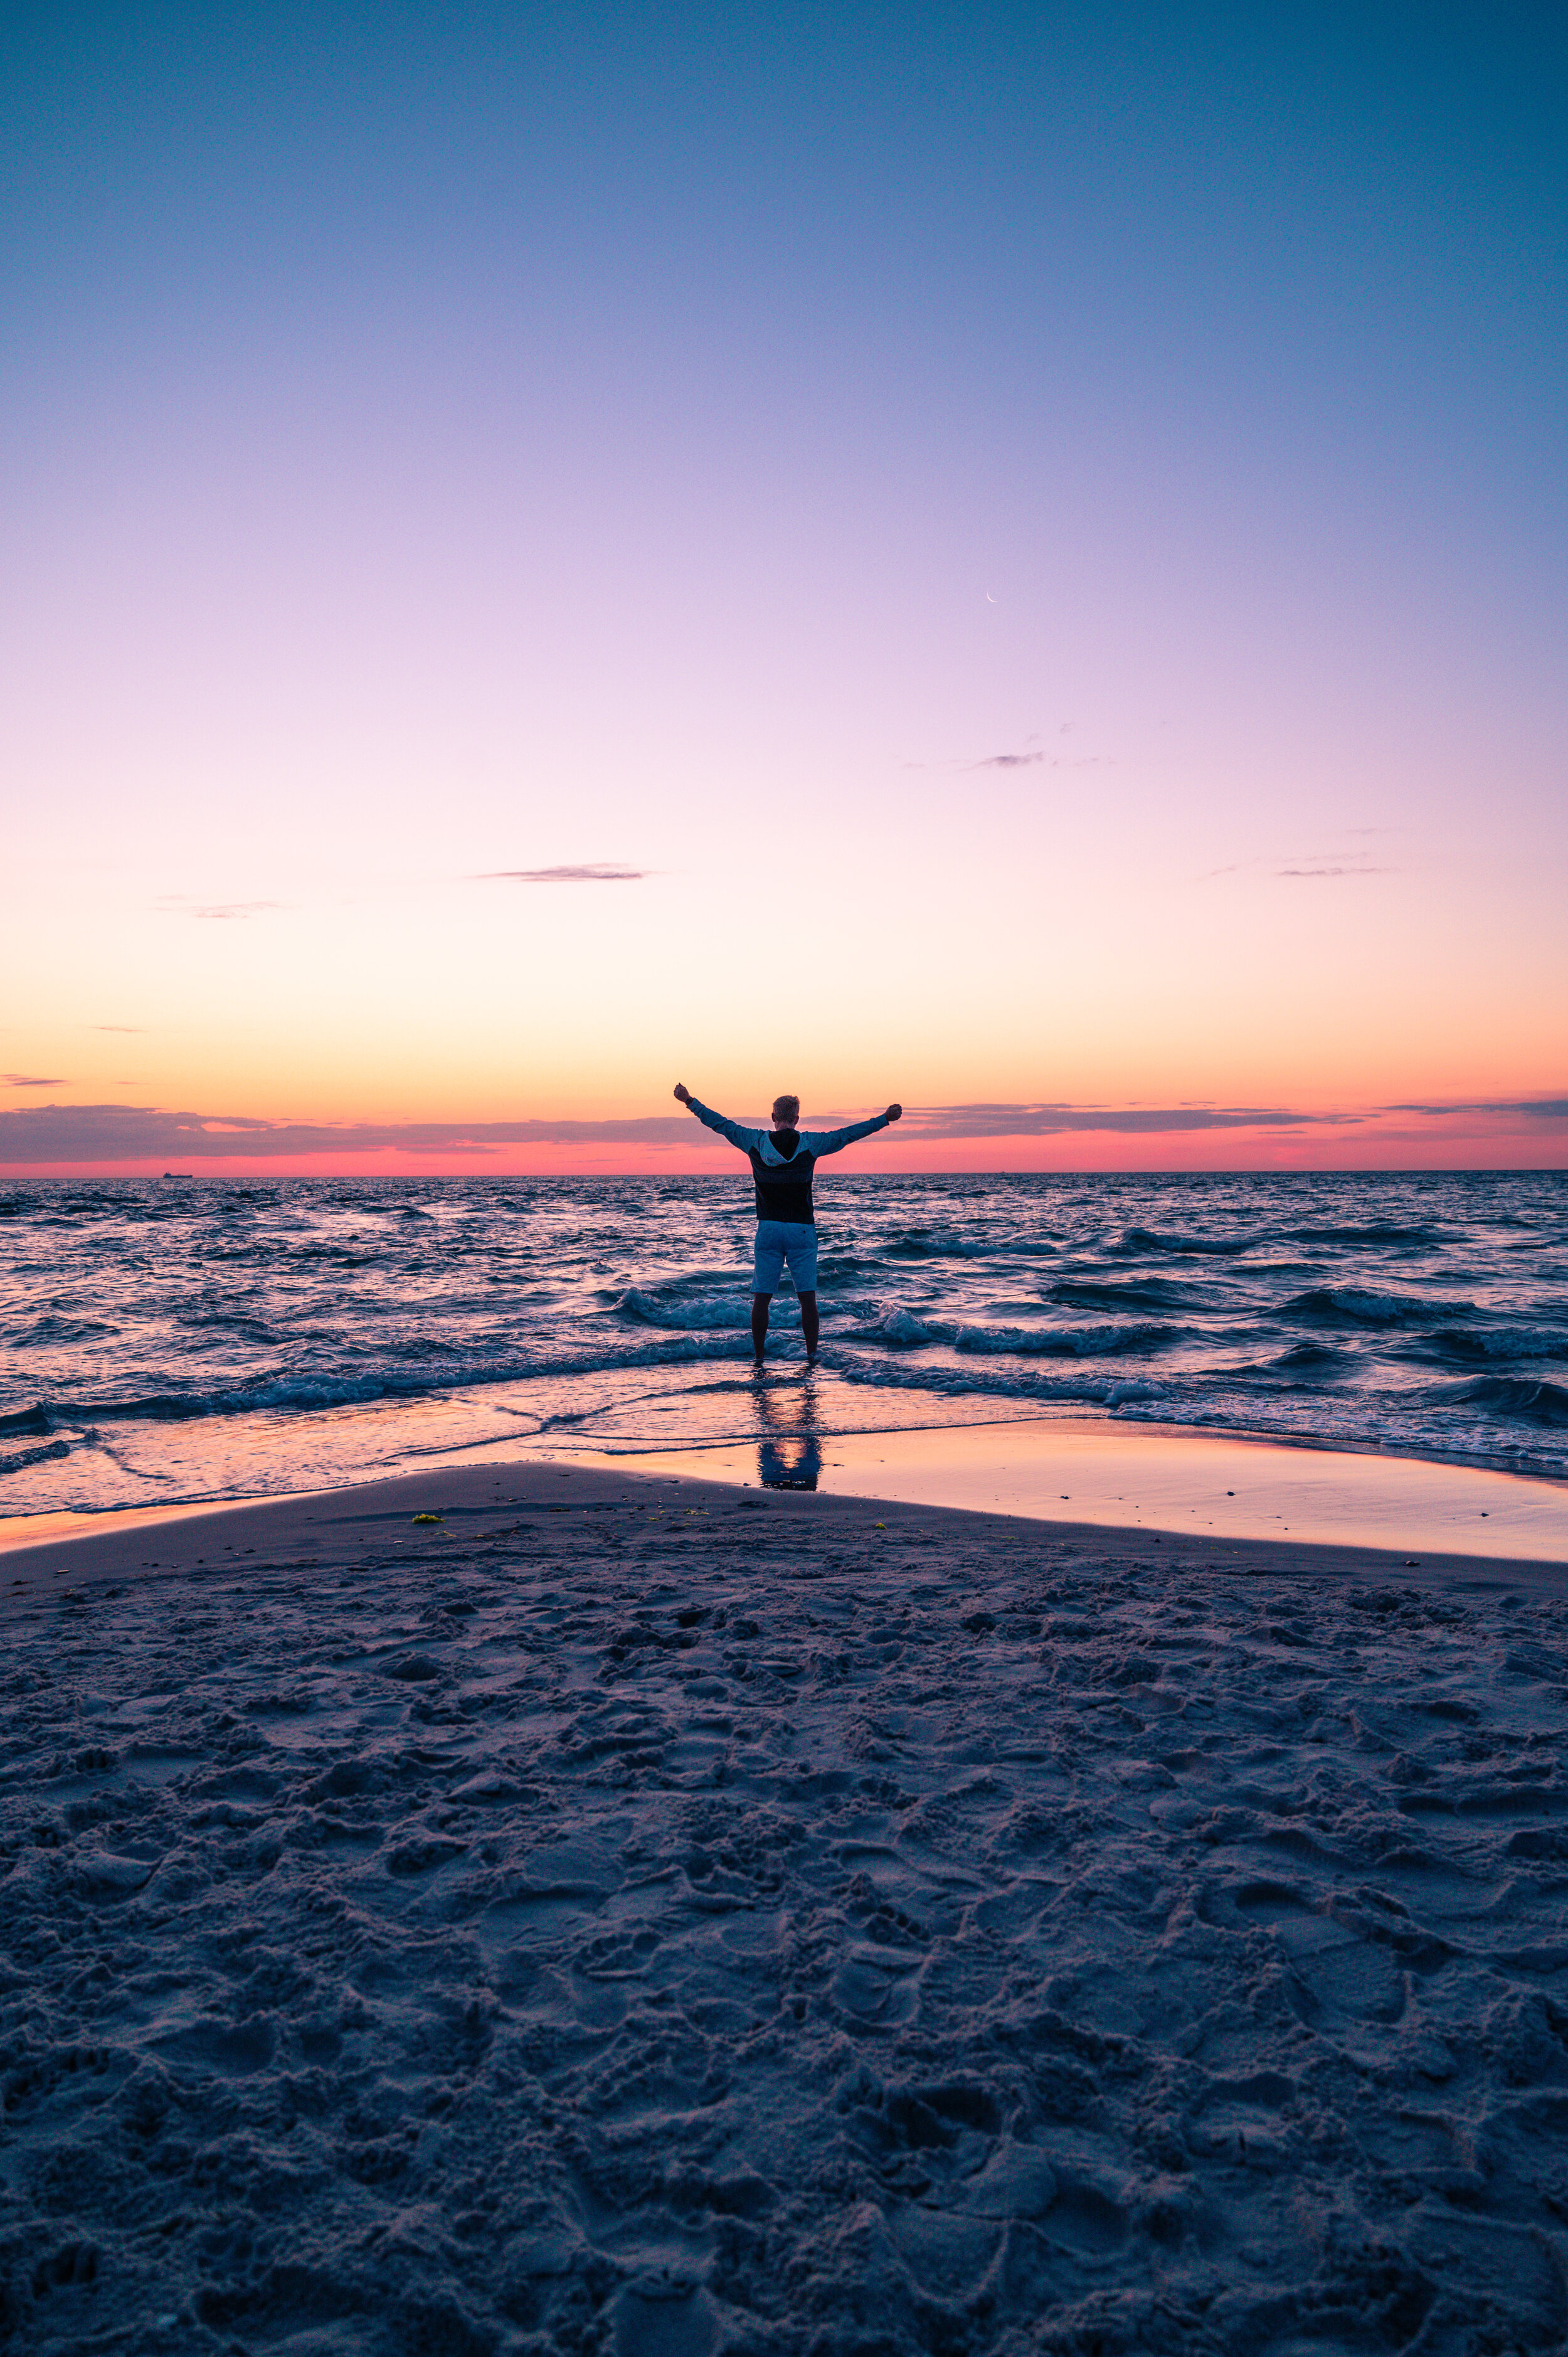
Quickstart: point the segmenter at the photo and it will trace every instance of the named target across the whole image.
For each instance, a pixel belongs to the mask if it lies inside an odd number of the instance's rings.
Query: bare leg
[[[762,1363],[768,1324],[770,1295],[767,1293],[754,1293],[752,1297],[751,1328],[755,1360],[758,1366]]]
[[[799,1292],[802,1331],[808,1356],[813,1359],[817,1354],[820,1327],[817,1297],[815,1290]]]

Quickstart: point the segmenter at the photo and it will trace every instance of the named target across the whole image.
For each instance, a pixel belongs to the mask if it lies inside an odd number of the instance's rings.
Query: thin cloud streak
[[[1071,1133],[1137,1135],[1354,1125],[1361,1116],[1352,1114],[1304,1112],[1280,1108],[1117,1108],[1005,1104],[929,1109],[908,1115],[915,1134],[924,1138],[971,1138],[983,1136],[1047,1136]]]
[[[0,1082],[9,1088],[27,1089],[60,1086],[65,1084],[62,1075],[38,1077],[8,1072],[0,1075]]]
[[[0,1163],[99,1162],[188,1157],[278,1157],[395,1152],[487,1156],[505,1147],[608,1144],[634,1146],[689,1146],[703,1142],[688,1116],[663,1116],[619,1121],[529,1120],[492,1123],[312,1124],[101,1104],[40,1107],[0,1114]]]
[[[1446,1105],[1425,1103],[1399,1103],[1383,1108],[1386,1112],[1428,1117],[1441,1117],[1457,1114],[1507,1114],[1556,1121],[1568,1121],[1568,1096],[1536,1100],[1481,1100]]]
[[[203,920],[242,920],[278,909],[285,905],[270,899],[216,904],[193,903],[178,896],[165,896],[157,904],[162,912],[186,916]],[[123,1027],[93,1027],[108,1029]]]
[[[487,871],[474,880],[503,880],[532,885],[550,884],[602,883],[644,880],[655,873],[612,863],[583,863],[527,870]]]
[[[1010,770],[1038,765],[1045,766],[1053,770],[1078,770],[1115,765],[1111,757],[1091,755],[1069,757],[1038,751],[1026,754],[1003,753],[965,765],[972,771],[992,769]]]
[[[1397,866],[1372,863],[1357,852],[1342,856],[1299,856],[1293,859],[1261,857],[1229,863],[1201,872],[1191,880],[1201,883],[1230,876],[1259,879],[1335,879],[1381,876],[1401,873]],[[1348,831],[1353,835],[1366,836],[1390,830],[1367,828]]]
[[[907,760],[901,765],[904,770],[969,774],[989,770],[1013,771],[1038,765],[1055,770],[1070,771],[1117,766],[1116,757],[1106,755],[1081,755],[1050,752],[1043,748],[1019,752],[1006,751],[975,759],[953,759],[929,761]],[[1058,734],[1070,735],[1070,726],[1064,726]]]

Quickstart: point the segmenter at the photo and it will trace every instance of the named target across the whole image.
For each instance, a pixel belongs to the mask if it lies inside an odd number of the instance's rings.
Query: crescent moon
[[[997,603],[997,601],[993,597],[989,592],[985,592],[986,602]]]

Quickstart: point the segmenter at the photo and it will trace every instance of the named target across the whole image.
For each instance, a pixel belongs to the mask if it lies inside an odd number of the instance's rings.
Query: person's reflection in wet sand
[[[768,1488],[816,1491],[823,1464],[820,1436],[816,1430],[814,1384],[808,1383],[760,1386],[752,1393],[760,1428],[757,1465],[759,1484]]]

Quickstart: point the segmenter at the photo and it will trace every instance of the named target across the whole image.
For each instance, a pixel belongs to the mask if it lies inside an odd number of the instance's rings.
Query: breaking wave
[[[1139,1324],[1078,1329],[1031,1329],[966,1326],[957,1330],[955,1348],[967,1352],[1047,1356],[1087,1357],[1165,1348],[1177,1340],[1181,1329],[1162,1324]]]
[[[1313,1287],[1286,1300],[1279,1313],[1283,1318],[1306,1321],[1391,1328],[1414,1328],[1429,1326],[1475,1308],[1471,1303],[1449,1301],[1438,1303],[1358,1286]]]
[[[720,1329],[748,1327],[750,1313],[749,1295],[700,1297],[667,1302],[660,1301],[634,1286],[622,1293],[613,1304],[616,1314],[649,1326],[681,1330]]]
[[[1547,1381],[1532,1382],[1491,1376],[1457,1388],[1449,1396],[1454,1404],[1470,1407],[1479,1406],[1503,1418],[1552,1430],[1568,1429],[1568,1386]]]
[[[1185,1233],[1159,1233],[1142,1227],[1131,1227],[1107,1248],[1117,1257],[1143,1256],[1235,1258],[1252,1251],[1270,1239],[1262,1232],[1226,1237]]]
[[[835,1361],[839,1372],[851,1383],[897,1386],[946,1395],[976,1394],[1062,1404],[1078,1404],[1116,1407],[1134,1402],[1164,1399],[1166,1387],[1147,1379],[1070,1379],[1033,1374],[1026,1372],[983,1373],[920,1361],[886,1361],[841,1351]]]

